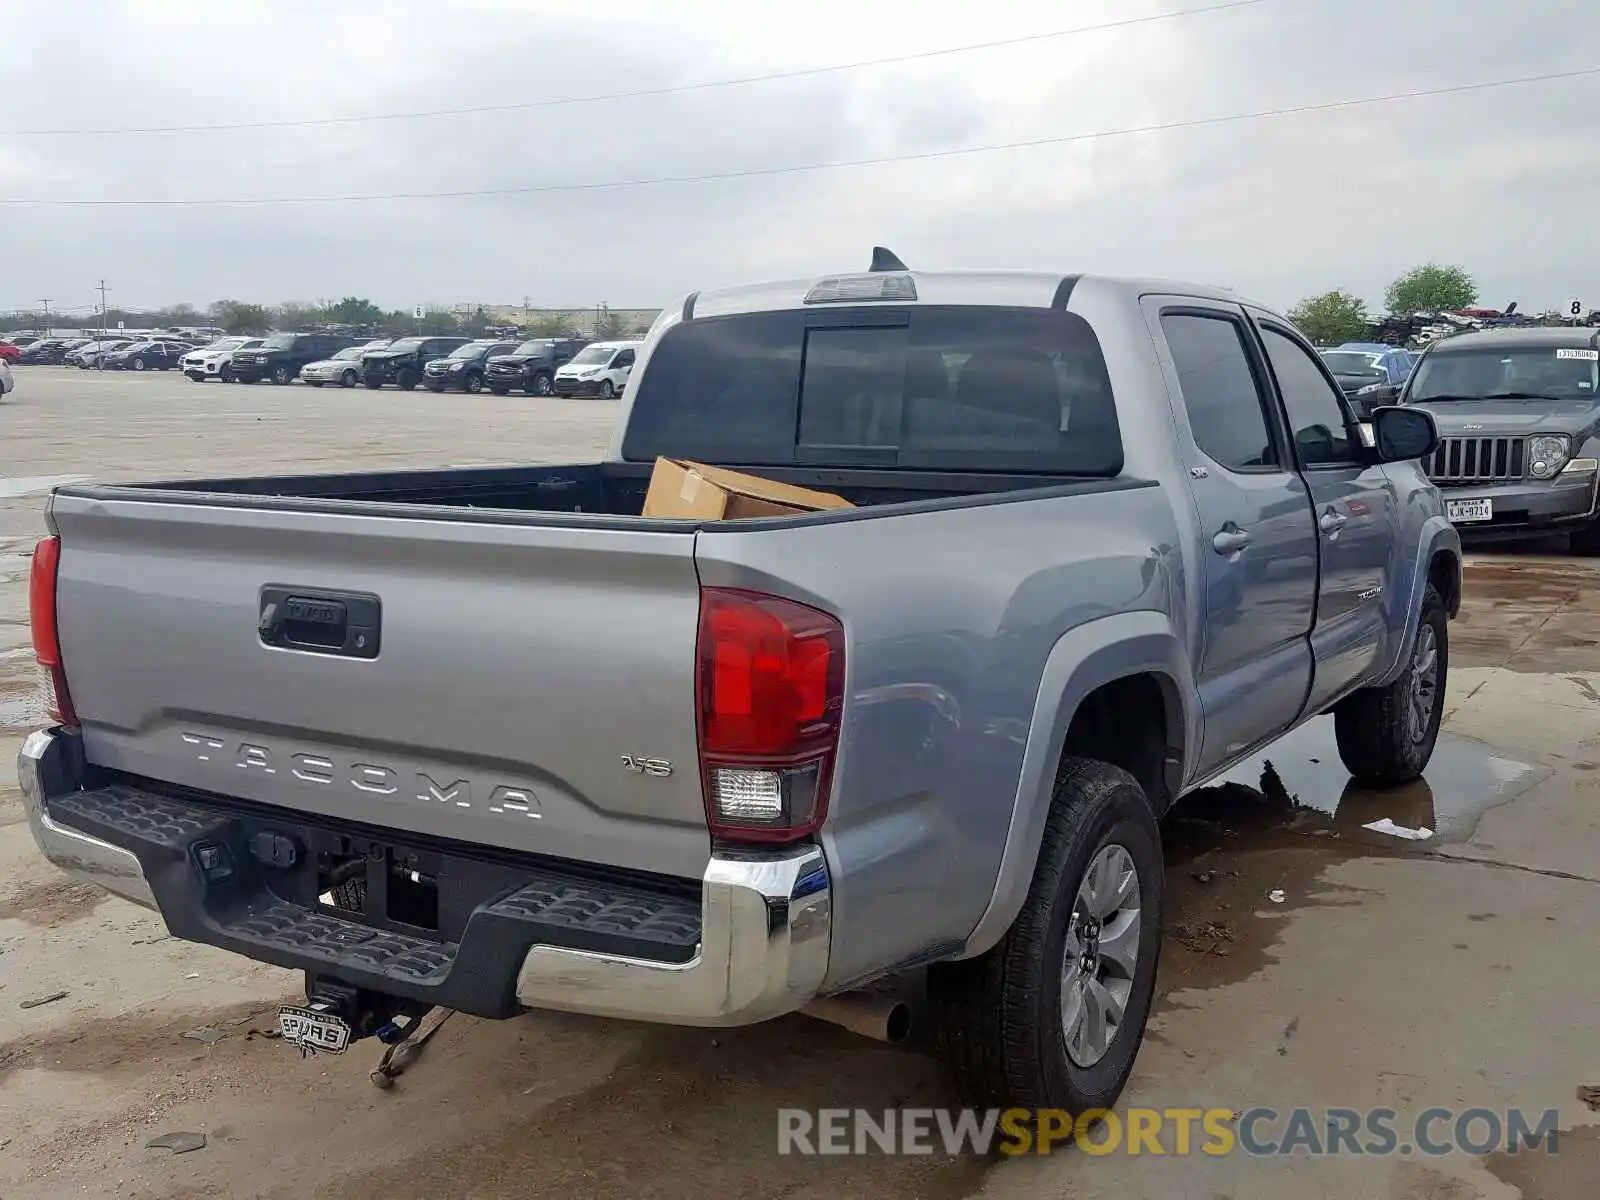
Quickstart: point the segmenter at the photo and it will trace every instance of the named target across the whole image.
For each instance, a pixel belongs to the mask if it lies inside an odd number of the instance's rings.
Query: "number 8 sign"
[[[1580,301],[1574,300],[1571,305],[1570,312],[1574,318],[1579,317],[1582,313],[1582,306]]]

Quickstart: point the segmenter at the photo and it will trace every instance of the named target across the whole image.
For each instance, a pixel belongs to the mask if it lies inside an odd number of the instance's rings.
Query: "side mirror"
[[[1401,462],[1418,460],[1432,453],[1438,447],[1440,439],[1433,416],[1427,411],[1413,407],[1383,406],[1375,409],[1372,415],[1374,446],[1378,460],[1382,462]]]

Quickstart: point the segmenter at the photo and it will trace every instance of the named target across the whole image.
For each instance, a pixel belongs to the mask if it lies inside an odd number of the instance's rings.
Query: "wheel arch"
[[[1425,590],[1430,584],[1439,589],[1449,615],[1452,619],[1459,613],[1462,590],[1462,551],[1459,533],[1442,515],[1436,515],[1423,524],[1407,585],[1403,591],[1396,589],[1395,601],[1403,599],[1404,607],[1392,603],[1388,614],[1389,628],[1395,635],[1387,640],[1393,648],[1385,669],[1379,678],[1370,681],[1371,686],[1384,686],[1396,679],[1410,659],[1416,631],[1416,615],[1420,611]]]
[[[1140,780],[1158,816],[1175,800],[1188,776],[1188,757],[1200,742],[1199,712],[1185,645],[1165,613],[1145,611],[1115,614],[1078,626],[1058,639],[1048,657],[1041,678],[1000,864],[988,905],[966,941],[961,957],[976,957],[998,942],[1021,910],[1036,867],[1046,819],[1063,759],[1075,753],[1126,768]]]

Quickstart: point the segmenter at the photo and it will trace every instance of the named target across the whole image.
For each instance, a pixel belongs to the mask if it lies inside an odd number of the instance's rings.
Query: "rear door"
[[[1368,463],[1358,427],[1320,357],[1287,324],[1267,313],[1252,310],[1281,404],[1291,430],[1298,465],[1313,500],[1320,543],[1321,573],[1312,643],[1316,674],[1309,701],[1317,709],[1356,685],[1373,669],[1384,642],[1386,591],[1390,584],[1391,556],[1399,541],[1396,490],[1381,465]]]
[[[1202,536],[1203,644],[1196,680],[1205,716],[1200,773],[1206,776],[1283,732],[1299,715],[1311,684],[1311,658],[1308,641],[1316,598],[1317,564],[1316,533],[1306,486],[1290,458],[1258,344],[1240,307],[1176,297],[1149,297],[1143,302],[1168,375],[1175,425]]]

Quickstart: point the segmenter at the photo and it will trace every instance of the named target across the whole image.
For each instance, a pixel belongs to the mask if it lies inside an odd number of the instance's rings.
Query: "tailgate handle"
[[[363,659],[377,657],[381,630],[381,605],[377,595],[268,584],[260,590],[258,633],[263,645],[276,648]]]

